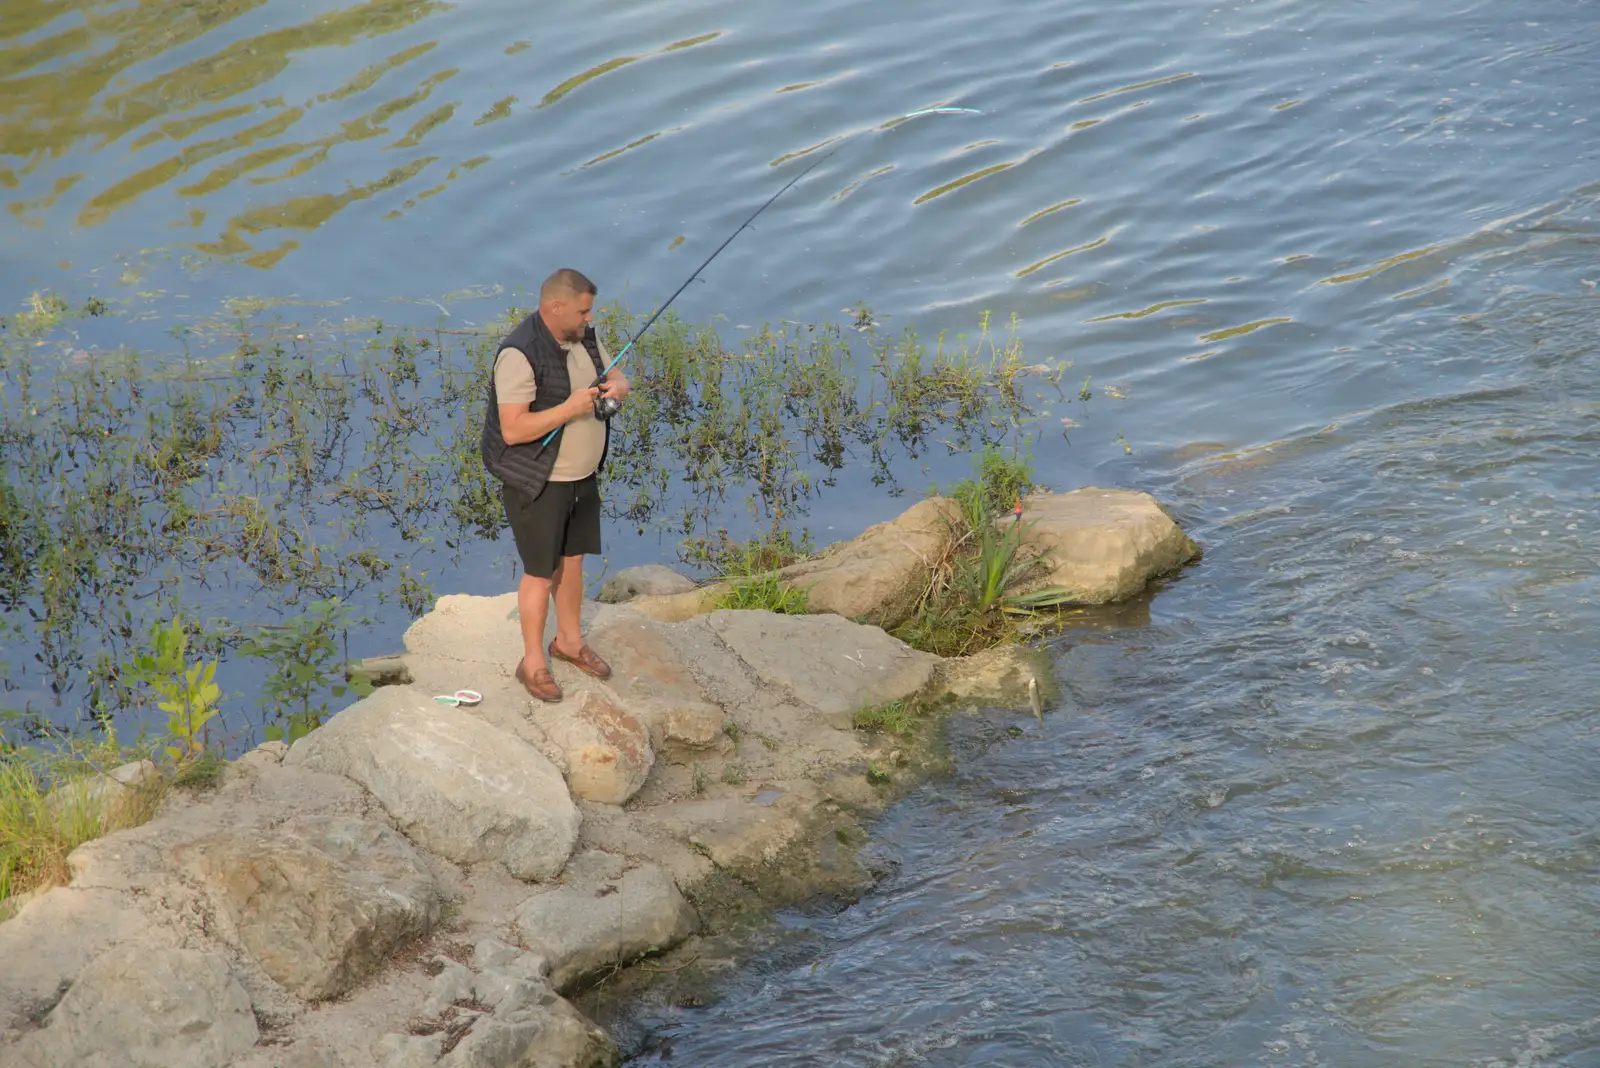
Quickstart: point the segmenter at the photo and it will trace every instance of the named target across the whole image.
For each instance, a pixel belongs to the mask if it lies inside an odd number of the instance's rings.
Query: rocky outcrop
[[[954,501],[934,496],[917,503],[896,519],[869,527],[857,538],[832,546],[816,558],[788,566],[777,573],[780,579],[807,591],[810,612],[831,613],[891,630],[910,617],[927,587],[930,572],[948,539],[948,522],[959,513]]]
[[[370,1044],[370,1063],[389,1068],[545,1068],[614,1068],[619,1056],[610,1038],[555,992],[542,973],[542,961],[498,944],[510,953],[497,964],[484,964],[475,951],[471,968],[444,957],[427,962],[438,969],[419,1013],[406,1022],[405,1031],[384,1033]]]
[[[561,995],[657,953],[689,962],[727,909],[853,897],[870,885],[874,870],[858,856],[863,820],[940,759],[900,736],[852,730],[855,713],[870,705],[958,703],[1041,710],[1058,697],[1048,660],[1018,647],[947,661],[915,651],[864,619],[897,622],[919,593],[949,504],[934,499],[783,575],[811,589],[811,616],[707,609],[718,587],[633,596],[625,605],[583,604],[587,639],[615,668],[606,682],[554,664],[566,701],[535,704],[511,675],[521,653],[514,597],[448,596],[409,629],[388,684],[289,747],[270,742],[232,762],[213,792],[169,789],[154,821],[84,844],[68,858],[73,884],[37,895],[0,926],[0,1064],[268,1068],[597,1068],[617,1061],[613,1043]],[[1148,497],[1095,490],[1024,503],[1034,545],[1050,550],[1053,570],[1041,583],[1070,585],[1086,599],[1124,596],[1192,556],[1193,546]],[[465,686],[481,692],[481,704],[450,708],[431,699]],[[118,798],[140,777],[137,768],[93,787]]]
[[[438,916],[439,892],[433,876],[411,843],[387,826],[350,817],[322,815],[292,819],[269,831],[228,829],[178,848],[177,863],[203,881],[213,898],[226,909],[243,944],[273,979],[305,1000],[320,1000],[344,994],[373,972],[397,946],[430,932]]]
[[[1047,555],[1049,565],[1028,578],[1027,590],[1059,585],[1075,592],[1077,604],[1103,604],[1134,596],[1155,578],[1175,571],[1199,556],[1199,550],[1151,496],[1140,492],[1089,487],[1063,494],[1036,492],[1023,500],[1024,520],[1030,525],[1026,546],[1031,555]],[[908,619],[927,587],[931,569],[941,554],[958,505],[946,498],[931,497],[915,504],[895,520],[873,526],[856,538],[830,547],[816,557],[776,571],[779,580],[807,591],[810,613],[831,613],[891,630]],[[680,622],[713,610],[730,587],[724,581],[680,593],[639,597],[629,604],[642,614],[661,622]]]
[[[1078,602],[1096,604],[1120,600],[1138,594],[1154,578],[1176,571],[1199,555],[1199,549],[1150,495],[1139,492],[1088,487],[1064,494],[1035,493],[1023,500],[1023,521],[1030,525],[1023,545],[1030,554],[1046,554],[1048,566],[1032,577],[1031,588],[1058,586],[1074,591]]]
[[[384,687],[332,718],[328,724],[297,742],[284,759],[285,764],[344,775],[367,789],[409,838],[438,855],[459,862],[498,861],[519,878],[550,879],[560,871],[576,840],[579,820],[559,771],[536,749],[472,717],[453,715],[409,687]]]
[[[671,640],[670,631],[660,623],[635,614],[620,615],[591,630],[590,642],[606,648],[614,672],[608,688],[624,699],[649,728],[654,749],[704,750],[722,741],[725,718],[722,709],[710,700]]]
[[[1042,707],[1054,705],[1060,695],[1049,656],[1038,650],[1018,645],[1004,645],[968,656],[948,659],[938,665],[933,691],[954,704],[1031,711],[1030,681]]]

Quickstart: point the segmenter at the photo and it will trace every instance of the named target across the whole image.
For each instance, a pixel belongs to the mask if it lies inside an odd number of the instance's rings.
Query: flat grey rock
[[[295,818],[270,831],[254,828],[227,831],[178,847],[175,861],[200,879],[228,913],[244,946],[274,980],[303,998],[320,1001],[347,992],[379,968],[398,944],[430,932],[439,914],[439,896],[435,880],[413,844],[381,823],[334,815]]]
[[[922,691],[929,683],[940,658],[916,650],[878,628],[855,623],[838,616],[786,616],[757,611],[717,611],[706,617],[708,627],[768,685],[784,691],[796,701],[816,709],[837,729],[850,729],[854,712],[863,707],[909,698]]]

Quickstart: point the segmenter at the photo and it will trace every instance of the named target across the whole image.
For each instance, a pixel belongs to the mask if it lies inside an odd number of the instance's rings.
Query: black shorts
[[[601,551],[600,499],[595,475],[574,482],[549,482],[537,498],[531,498],[508,484],[503,486],[503,502],[525,573],[536,578],[551,578],[562,557],[597,554]]]

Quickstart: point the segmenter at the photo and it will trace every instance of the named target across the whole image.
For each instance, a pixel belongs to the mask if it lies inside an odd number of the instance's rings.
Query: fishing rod
[[[758,208],[725,240],[705,260],[646,322],[614,357],[592,384],[591,388],[600,384],[608,372],[614,367],[673,302],[726,247],[764,211],[790,188],[835,153],[830,152],[815,161],[790,180],[776,193]],[[608,396],[596,397],[596,416],[607,420],[620,409],[621,402]],[[550,432],[540,444],[547,445],[560,428]]]

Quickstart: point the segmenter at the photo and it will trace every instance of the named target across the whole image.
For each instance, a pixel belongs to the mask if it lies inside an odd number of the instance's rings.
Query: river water
[[[514,3],[18,3],[0,12],[1,297],[13,308],[35,287],[102,296],[162,327],[238,294],[338,302],[342,314],[429,314],[459,324],[490,318],[560,261],[645,304],[662,299],[750,210],[826,146],[836,152],[726,252],[677,306],[689,320],[826,320],[865,300],[888,329],[971,331],[982,311],[1017,319],[1030,361],[1063,364],[1093,400],[1056,405],[1032,427],[1037,472],[1056,490],[1091,484],[1142,488],[1169,502],[1208,553],[1124,626],[1056,638],[1064,700],[1039,723],[986,715],[956,725],[957,772],[899,803],[876,829],[896,873],[842,914],[789,916],[793,947],[749,966],[723,1002],[636,1020],[636,1063],[698,1065],[1599,1065],[1600,744],[1595,713],[1595,417],[1600,408],[1600,121],[1593,121],[1600,8],[1583,0],[1188,3],[841,4],[605,2],[546,11]],[[847,478],[811,511],[817,532],[842,537],[905,506]],[[440,589],[487,590],[479,558],[434,579]],[[617,563],[664,557],[659,542],[618,536]],[[959,456],[923,473],[961,473]]]

